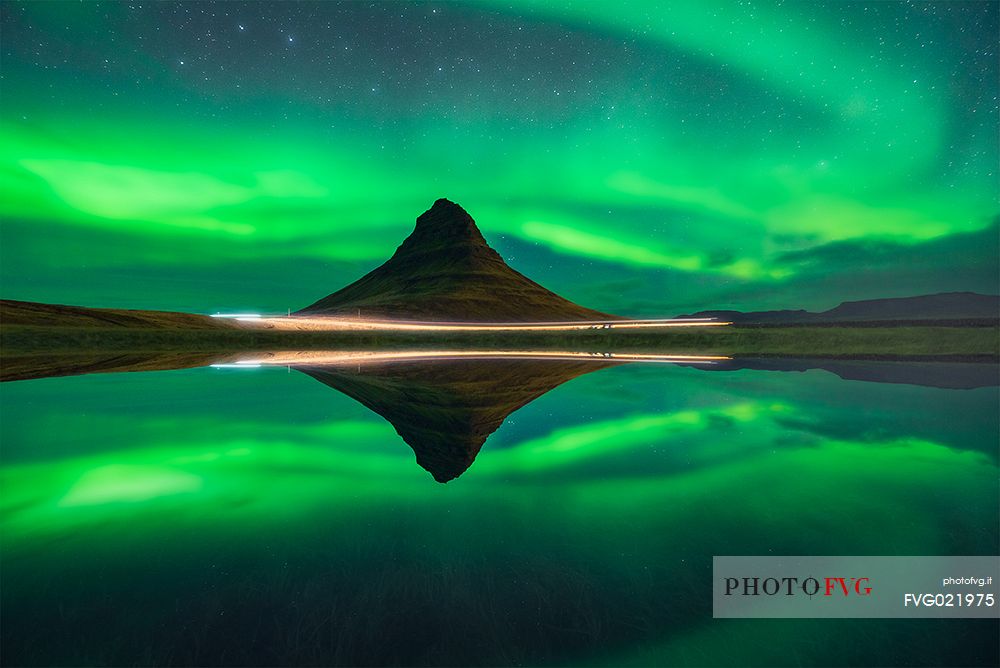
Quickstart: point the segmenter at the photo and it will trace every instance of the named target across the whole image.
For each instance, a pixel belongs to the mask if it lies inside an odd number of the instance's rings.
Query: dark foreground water
[[[721,666],[726,665],[997,665],[1000,640],[997,620],[712,620],[710,583],[712,555],[977,555],[998,553],[998,387],[959,389],[843,379],[827,371],[704,370],[666,365],[626,365],[585,372],[571,366],[466,371],[444,361],[400,371],[355,370],[213,369],[84,376],[5,383],[2,392],[2,657],[4,665],[301,665],[520,664]],[[926,372],[897,369],[879,378],[915,382]],[[938,373],[937,385],[979,386]],[[502,421],[473,462],[477,440]],[[541,393],[540,397],[504,419],[505,412]],[[844,375],[872,375],[862,364]]]

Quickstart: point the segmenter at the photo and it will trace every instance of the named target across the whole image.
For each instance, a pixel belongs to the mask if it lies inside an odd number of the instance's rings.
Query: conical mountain
[[[489,246],[470,215],[460,206],[446,199],[440,199],[417,219],[415,229],[403,242],[389,260],[357,281],[299,311],[304,314],[335,314],[356,315],[360,309],[361,316],[432,321],[506,322],[601,320],[618,318],[573,303],[546,289],[509,267],[495,250]]]
[[[470,467],[489,436],[500,427],[510,414],[561,384],[581,375],[620,364],[603,361],[523,360],[456,360],[444,362],[398,362],[377,366],[367,366],[357,372],[350,366],[297,366],[293,368],[351,397],[388,421],[415,453],[417,463],[442,484],[458,477]]]

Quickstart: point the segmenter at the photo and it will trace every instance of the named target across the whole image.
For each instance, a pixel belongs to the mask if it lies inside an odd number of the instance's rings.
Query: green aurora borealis
[[[998,4],[991,2],[907,3],[691,2],[664,3],[532,2],[432,3],[3,3],[0,277],[4,297],[86,305],[196,310],[294,310],[358,277],[388,257],[434,198],[449,197],[469,209],[492,244],[522,273],[582,304],[623,315],[667,315],[696,308],[829,308],[844,300],[962,290],[996,292],[998,268]]]

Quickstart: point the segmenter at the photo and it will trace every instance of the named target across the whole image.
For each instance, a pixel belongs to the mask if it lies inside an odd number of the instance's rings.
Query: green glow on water
[[[694,369],[628,366],[580,376],[512,414],[486,444],[469,471],[445,485],[435,483],[389,424],[360,405],[303,375],[276,370],[250,374],[209,370],[79,377],[5,384],[0,519],[5,554],[2,581],[7,610],[16,610],[17,647],[43,647],[53,663],[78,663],[97,647],[116,646],[122,660],[138,657],[132,643],[112,644],[111,637],[134,638],[156,656],[169,644],[201,664],[222,652],[261,656],[258,644],[230,641],[265,623],[268,650],[304,663],[303,647],[287,644],[303,624],[329,631],[311,651],[335,657],[337,643],[352,643],[344,662],[408,663],[420,656],[423,634],[452,629],[441,649],[457,663],[489,663],[503,652],[515,652],[523,662],[704,665],[733,658],[726,646],[743,638],[739,624],[724,630],[713,624],[704,590],[713,554],[979,554],[996,552],[998,523],[997,388],[959,391],[844,381],[820,371],[711,373]],[[853,650],[834,639],[862,629],[851,620],[820,628],[786,620],[758,627],[742,662],[769,665],[851,658]],[[869,651],[873,662],[891,664],[904,642],[943,663],[957,656],[976,663],[988,646],[947,641],[921,624]],[[98,628],[68,623],[96,600],[111,602]],[[57,592],[65,618],[52,618],[52,592]],[[346,611],[381,639],[374,645]],[[775,642],[789,652],[778,657],[769,649]],[[539,624],[550,630],[538,636],[527,630]],[[489,631],[497,614],[507,621]]]
[[[139,502],[176,494],[194,492],[201,488],[201,479],[196,476],[161,467],[145,466],[134,466],[115,464],[92,468],[83,473],[59,502],[59,506],[103,505],[108,503]]]

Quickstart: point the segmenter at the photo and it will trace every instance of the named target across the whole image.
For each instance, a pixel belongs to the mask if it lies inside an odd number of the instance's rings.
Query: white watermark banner
[[[715,556],[713,560],[713,617],[721,618],[1000,618],[1000,556]]]

